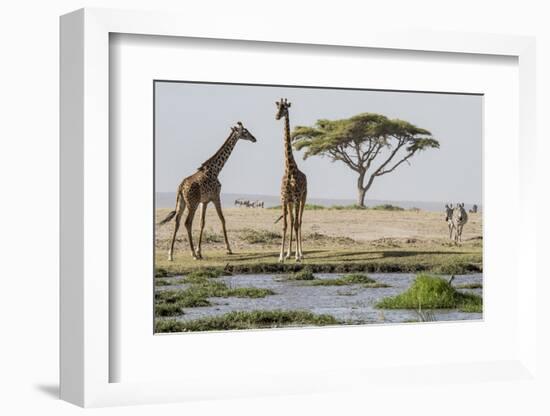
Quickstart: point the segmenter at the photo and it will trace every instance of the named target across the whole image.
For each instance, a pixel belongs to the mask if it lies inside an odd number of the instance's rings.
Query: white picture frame
[[[535,211],[535,91],[535,43],[533,38],[501,35],[365,30],[360,39],[349,33],[328,36],[321,28],[304,31],[291,27],[281,31],[277,22],[254,28],[245,36],[234,32],[232,22],[218,21],[215,27],[207,27],[189,17],[175,14],[93,9],[83,9],[61,17],[61,334],[61,398],[81,406],[98,406],[191,400],[201,398],[253,396],[265,394],[302,393],[358,389],[379,383],[410,382],[414,379],[422,383],[455,379],[476,383],[502,380],[537,383],[537,312],[535,299],[537,272],[534,246],[536,237],[536,218],[528,213]],[[109,250],[110,228],[110,172],[113,168],[109,155],[109,36],[114,33],[261,42],[277,42],[281,44],[319,45],[460,54],[501,55],[517,58],[519,71],[519,179],[517,230],[519,240],[516,253],[523,275],[517,294],[517,345],[509,356],[487,361],[426,363],[420,361],[414,368],[364,367],[311,371],[270,373],[253,380],[234,382],[230,375],[223,374],[215,381],[193,377],[176,381],[163,380],[132,382],[111,382],[110,365],[119,358],[110,347],[110,312],[113,308],[109,278],[112,266]],[[263,336],[252,332],[246,335],[248,341]]]

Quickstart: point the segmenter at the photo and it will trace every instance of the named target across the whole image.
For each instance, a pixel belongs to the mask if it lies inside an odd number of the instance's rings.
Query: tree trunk
[[[365,207],[364,202],[367,191],[369,190],[373,183],[376,176],[374,174],[370,176],[368,180],[366,185],[363,184],[366,173],[366,171],[364,171],[359,174],[358,182],[357,180],[358,197],[357,204],[362,207]]]
[[[358,195],[357,204],[362,207],[364,207],[364,201],[366,193],[366,189],[359,187],[358,190]]]
[[[357,182],[357,188],[358,192],[357,205],[364,207],[364,201],[367,189],[363,186],[363,185],[365,173],[364,171],[360,173]]]

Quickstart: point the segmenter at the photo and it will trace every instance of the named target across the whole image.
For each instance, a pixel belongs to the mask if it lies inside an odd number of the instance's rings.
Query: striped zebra
[[[242,199],[236,199],[234,203],[235,206],[238,206],[243,207],[241,206],[249,207],[250,205],[250,201]]]
[[[468,220],[468,216],[466,211],[464,208],[464,203],[459,203],[453,210],[452,219],[453,225],[456,231],[455,234],[455,243],[462,242],[462,231],[464,226]]]
[[[455,229],[453,221],[453,205],[451,204],[446,204],[445,207],[446,215],[445,220],[447,223],[449,231],[449,239],[453,240],[452,239],[453,230]]]

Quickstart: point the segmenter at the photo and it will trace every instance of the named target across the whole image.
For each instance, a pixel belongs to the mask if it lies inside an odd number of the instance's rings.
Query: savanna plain
[[[176,332],[354,324],[422,322],[426,321],[482,319],[482,213],[470,213],[459,244],[450,239],[444,211],[434,212],[417,209],[404,209],[392,205],[364,208],[353,206],[324,206],[308,205],[304,211],[302,236],[305,258],[299,263],[292,257],[280,263],[281,223],[274,223],[280,215],[280,208],[224,207],[224,213],[232,254],[227,254],[219,219],[213,207],[208,208],[202,242],[202,260],[194,260],[190,251],[185,229],[181,227],[176,240],[174,261],[168,261],[167,254],[174,224],[158,225],[170,210],[157,208],[155,243],[155,332]],[[198,243],[199,219],[197,215],[193,229],[193,242]]]

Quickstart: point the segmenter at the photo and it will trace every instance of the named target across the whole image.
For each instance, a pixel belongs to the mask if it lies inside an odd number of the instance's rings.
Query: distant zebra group
[[[235,206],[245,207],[252,208],[264,208],[264,201],[258,200],[253,201],[241,199],[237,199],[234,203]]]
[[[453,204],[448,204],[445,206],[446,210],[446,216],[445,221],[447,222],[449,231],[449,237],[452,241],[453,237],[453,230],[455,234],[454,239],[455,243],[462,242],[462,233],[464,225],[468,222],[468,215],[464,207],[464,203],[458,203],[453,209]],[[476,210],[477,212],[477,205]]]

